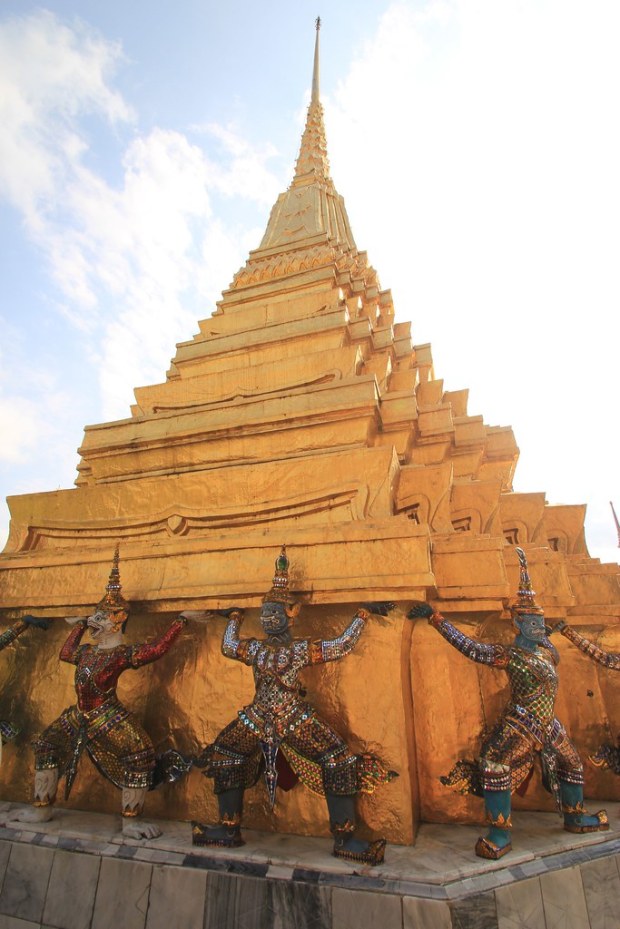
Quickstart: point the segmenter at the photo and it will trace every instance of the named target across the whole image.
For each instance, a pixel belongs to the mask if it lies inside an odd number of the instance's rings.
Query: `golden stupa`
[[[511,492],[518,451],[511,428],[491,426],[467,412],[467,389],[448,391],[434,373],[430,344],[413,345],[410,322],[396,323],[392,298],[354,240],[344,204],[330,177],[319,85],[318,30],[311,99],[293,181],[274,206],[263,238],[194,337],[179,344],[164,383],[136,389],[130,418],[86,427],[75,489],[11,497],[11,533],[0,563],[0,601],[7,621],[26,612],[59,618],[47,635],[28,633],[1,657],[4,682],[0,716],[22,724],[21,738],[5,749],[0,775],[4,799],[29,800],[34,762],[28,741],[73,701],[72,667],[58,663],[58,651],[69,629],[60,618],[89,612],[102,595],[115,543],[120,542],[123,591],[134,606],[127,639],[138,642],[161,630],[178,611],[239,605],[248,608],[245,632],[259,633],[256,608],[270,584],[274,559],[284,541],[291,560],[291,585],[305,603],[296,634],[318,638],[340,632],[360,602],[386,598],[398,602],[389,619],[373,618],[353,654],[339,663],[306,672],[307,696],[356,748],[377,752],[401,777],[359,804],[366,828],[395,842],[412,843],[419,821],[463,821],[481,816],[481,803],[452,793],[438,782],[459,756],[475,756],[482,730],[498,716],[504,676],[466,661],[423,622],[404,619],[411,599],[429,599],[452,621],[483,641],[509,641],[513,633],[505,606],[519,580],[515,544],[526,550],[533,582],[549,621],[564,618],[611,650],[620,651],[618,567],[588,557],[584,536],[585,506],[548,506],[544,494]],[[121,679],[119,695],[143,719],[157,746],[191,751],[208,742],[253,695],[252,673],[219,653],[224,620],[190,624],[181,643],[157,665]],[[583,756],[620,730],[620,714],[612,677],[556,636],[563,660],[558,711]],[[327,835],[327,818],[322,800],[301,787],[280,796],[273,814],[262,783],[246,795],[247,827]],[[145,814],[180,819],[216,817],[212,785],[195,771],[179,785],[150,794]],[[73,807],[117,811],[117,794],[84,758],[69,802]],[[587,768],[586,796],[618,797],[618,780],[612,773]],[[553,809],[536,777],[516,807]]]

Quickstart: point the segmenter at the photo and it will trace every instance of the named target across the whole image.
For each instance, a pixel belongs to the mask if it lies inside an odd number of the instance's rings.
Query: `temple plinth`
[[[435,375],[430,345],[413,343],[410,322],[396,322],[392,296],[355,242],[345,208],[330,176],[318,83],[318,32],[312,95],[292,184],[275,203],[263,238],[194,337],[179,344],[164,383],[137,388],[129,418],[86,427],[75,489],[11,497],[11,533],[0,563],[0,602],[10,618],[28,612],[55,617],[89,612],[98,600],[115,543],[120,542],[124,590],[135,609],[128,632],[138,640],[158,629],[165,613],[239,605],[248,608],[248,630],[258,632],[257,607],[268,586],[273,559],[284,541],[291,560],[291,587],[305,604],[298,622],[298,634],[315,638],[339,630],[360,602],[389,598],[399,604],[389,619],[371,620],[354,654],[334,667],[307,672],[308,697],[358,750],[375,749],[401,776],[361,805],[368,827],[397,843],[412,843],[419,821],[469,820],[480,812],[474,801],[451,794],[438,781],[459,754],[474,754],[476,737],[498,713],[502,681],[466,664],[422,620],[413,624],[404,619],[411,599],[430,599],[447,617],[484,641],[510,640],[512,633],[505,605],[518,583],[517,544],[527,552],[532,578],[548,620],[565,619],[620,651],[618,567],[589,558],[584,537],[585,506],[549,506],[544,493],[513,493],[512,483],[519,452],[512,431],[468,412],[467,389],[447,390]],[[191,626],[171,660],[124,688],[158,745],[191,749],[208,742],[251,695],[251,672],[225,662],[219,652],[223,624],[215,620]],[[67,628],[60,620],[41,642],[5,655],[3,706],[19,704],[26,738],[7,751],[0,773],[5,799],[29,799],[29,739],[66,705],[72,670],[58,666],[57,653]],[[620,731],[612,681],[562,642],[557,644],[571,669],[560,695],[560,713],[583,755],[600,742],[600,719]],[[325,823],[320,799],[298,788],[282,796],[272,814],[261,786],[247,794],[247,827],[308,833]],[[215,804],[208,784],[195,772],[180,786],[149,798],[150,814],[212,820]],[[115,810],[114,790],[83,764],[70,804],[77,807]],[[612,774],[588,770],[588,795],[619,796]],[[552,809],[537,780],[516,806]]]

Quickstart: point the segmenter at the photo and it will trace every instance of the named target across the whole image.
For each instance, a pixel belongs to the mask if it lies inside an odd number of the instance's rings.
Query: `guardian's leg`
[[[475,852],[479,857],[496,860],[508,853],[512,849],[511,793],[524,781],[531,769],[534,758],[534,742],[504,722],[499,722],[483,745],[479,765],[485,808],[485,818],[490,827],[485,837],[481,836],[476,843]]]
[[[245,844],[241,834],[241,821],[243,806],[244,788],[233,788],[218,794],[219,824],[210,826],[194,822],[192,840],[194,844],[225,847],[238,847]]]
[[[34,798],[32,806],[8,811],[3,818],[6,822],[11,821],[17,821],[29,823],[43,823],[49,821],[53,816],[53,806],[56,796],[59,777],[58,767],[35,771],[34,792]]]
[[[572,833],[585,833],[609,830],[608,818],[605,810],[601,810],[594,814],[588,814],[585,808],[583,800],[583,766],[577,751],[561,724],[556,720],[554,726],[553,747],[557,755],[557,768],[564,821],[564,829]]]
[[[349,860],[373,865],[380,864],[384,859],[386,840],[380,839],[369,842],[355,838],[355,800],[353,795],[339,795],[326,791],[326,797],[330,821],[330,828],[334,837],[334,856]]]
[[[122,832],[124,836],[137,839],[152,839],[161,835],[161,829],[154,824],[140,820],[147,792],[147,788],[122,787]]]
[[[336,857],[374,865],[383,861],[386,842],[383,838],[370,842],[356,838],[355,797],[363,787],[365,763],[365,756],[358,756],[351,752],[342,738],[326,723],[317,716],[313,715],[287,738],[286,742],[300,755],[309,761],[320,774],[327,803],[331,830],[335,838],[333,853]],[[392,775],[385,771],[383,778],[388,781]]]
[[[215,741],[205,749],[194,764],[203,769],[203,774],[214,779],[214,790],[218,801],[219,821],[217,825],[208,825],[197,822],[192,823],[192,842],[197,845],[236,847],[244,844],[241,832],[244,790],[255,783],[259,775],[261,758],[258,738],[240,720],[236,720],[219,733]]]

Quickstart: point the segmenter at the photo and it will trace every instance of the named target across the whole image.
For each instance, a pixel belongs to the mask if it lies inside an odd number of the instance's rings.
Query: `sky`
[[[0,548],[9,528],[5,496],[73,486],[84,425],[128,417],[134,387],[163,381],[177,342],[191,338],[264,232],[272,203],[291,181],[309,97],[316,14],[321,14],[321,83],[332,177],[345,200],[356,241],[393,294],[397,321],[411,320],[414,344],[432,342],[436,375],[448,390],[469,389],[469,411],[491,425],[512,425],[521,453],[514,490],[546,493],[549,503],[587,503],[586,536],[590,553],[604,561],[618,561],[618,539],[609,503],[619,510],[617,397],[618,311],[620,300],[620,55],[620,6],[616,0],[339,0],[322,11],[305,0],[146,2],[142,0],[55,0],[43,5],[0,0]]]

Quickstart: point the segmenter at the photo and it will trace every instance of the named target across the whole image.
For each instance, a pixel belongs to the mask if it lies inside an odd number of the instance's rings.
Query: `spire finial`
[[[310,178],[326,180],[329,178],[329,166],[327,156],[324,124],[323,119],[323,111],[319,95],[319,42],[320,18],[318,16],[315,23],[316,31],[311,100],[308,110],[306,125],[302,137],[300,151],[297,161],[293,184],[297,186],[301,183],[306,186]]]
[[[314,58],[314,62],[312,84],[312,89],[311,102],[319,102],[319,33],[321,26],[321,19],[319,15],[315,22],[316,32]]]
[[[620,547],[620,524],[612,501],[610,501],[610,505],[612,512],[617,532],[618,536],[618,547]]]

